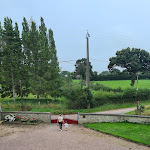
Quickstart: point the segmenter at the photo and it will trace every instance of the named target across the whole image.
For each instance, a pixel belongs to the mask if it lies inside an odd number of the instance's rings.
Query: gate
[[[78,113],[76,114],[66,114],[68,115],[62,114],[62,116],[64,121],[67,121],[68,124],[78,124]],[[57,123],[57,119],[59,115],[51,115],[51,123]]]

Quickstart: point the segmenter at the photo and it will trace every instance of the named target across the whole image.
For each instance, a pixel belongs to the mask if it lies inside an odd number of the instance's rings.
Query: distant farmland
[[[92,82],[102,84],[109,87],[113,88],[117,88],[120,87],[121,89],[132,88],[134,87],[132,87],[130,85],[131,81],[129,80],[114,80],[112,81],[90,81]],[[139,80],[138,83],[138,88],[141,89],[141,88],[146,89],[150,89],[150,80]],[[135,88],[136,88],[137,82],[135,79],[135,83],[134,88]]]

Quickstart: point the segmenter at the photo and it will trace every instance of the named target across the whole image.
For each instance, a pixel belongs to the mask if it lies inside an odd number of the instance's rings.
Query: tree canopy
[[[125,68],[127,72],[131,75],[132,75],[131,86],[134,86],[134,83],[136,75],[138,72],[142,72],[143,73],[149,70],[150,68],[150,55],[147,51],[136,48],[134,48],[130,49],[129,47],[125,49],[120,50],[122,51],[117,51],[116,53],[116,57],[111,57],[109,60],[110,62],[108,66],[108,68],[111,72],[115,67],[118,67]]]
[[[86,78],[86,63],[87,59],[85,58],[81,58],[83,59],[79,59],[76,61],[75,68],[75,72],[74,72],[76,76],[79,75],[80,75],[82,80],[85,80]],[[92,73],[92,67],[90,61],[89,64],[90,76]]]
[[[51,95],[56,96],[57,94],[56,89],[58,89],[60,85],[59,70],[59,65],[57,56],[57,52],[53,35],[53,31],[51,29],[47,30],[46,26],[42,17],[41,16],[40,23],[40,27],[31,19],[29,23],[24,16],[22,26],[23,27],[21,37],[20,36],[17,22],[13,28],[13,22],[10,18],[6,17],[4,20],[4,26],[2,27],[0,22],[0,70],[1,68],[0,75],[0,83],[2,86],[1,96],[5,97],[6,96],[13,96],[15,101],[15,94],[20,94],[19,84],[19,80],[22,80],[23,94],[28,95],[26,94],[31,93],[37,95],[38,100],[40,95]]]

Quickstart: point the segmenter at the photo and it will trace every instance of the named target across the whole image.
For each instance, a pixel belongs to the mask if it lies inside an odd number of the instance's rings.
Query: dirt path
[[[129,108],[125,108],[113,110],[106,111],[96,112],[96,114],[124,114],[128,112],[136,110],[136,107],[133,107]]]
[[[128,112],[136,110],[136,107],[132,107],[130,108],[125,108],[113,110],[106,111],[96,112],[94,113],[98,114],[124,114]],[[145,108],[150,106],[150,105],[146,105]]]
[[[50,125],[46,124],[41,124],[37,126],[18,126],[10,125],[12,126],[4,125],[0,125],[0,129],[4,130],[2,129],[4,128],[11,132],[11,133],[5,135],[0,133],[0,150],[92,150],[90,149],[97,150],[130,150],[128,149],[135,150],[149,150],[150,148],[137,144],[130,142],[108,135],[89,129],[82,127],[84,126],[78,125],[69,125],[69,127],[68,131],[59,131],[57,126],[54,124]]]

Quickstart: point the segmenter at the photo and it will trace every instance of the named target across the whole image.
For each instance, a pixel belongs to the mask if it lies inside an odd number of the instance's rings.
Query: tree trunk
[[[39,101],[39,94],[37,94],[37,101]]]
[[[136,75],[134,74],[132,74],[131,84],[130,84],[133,88],[135,81]]]
[[[12,84],[13,96],[13,100],[15,103],[15,86],[13,72],[12,75]]]

